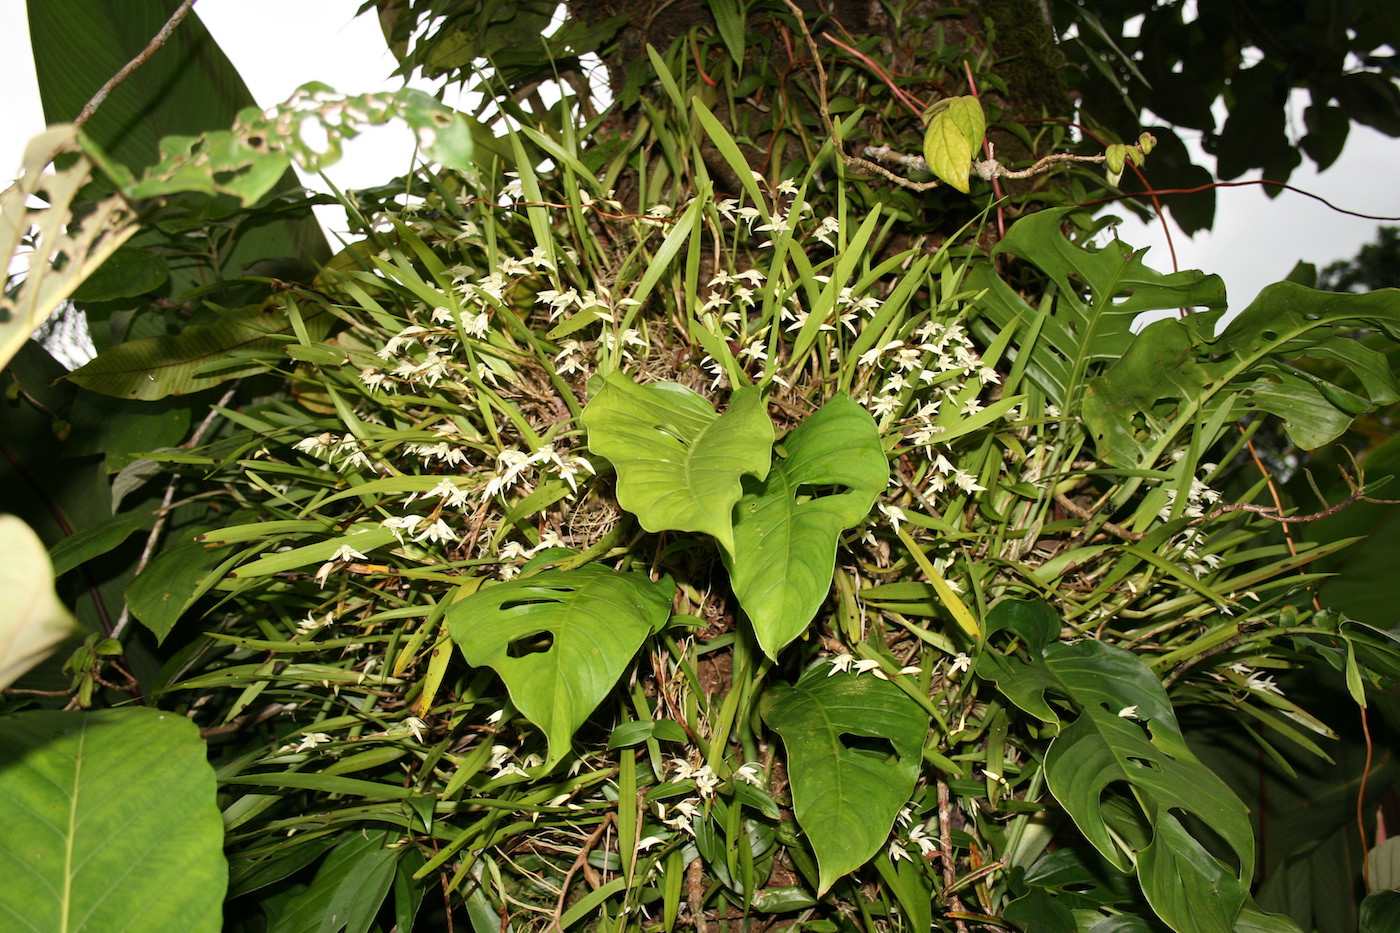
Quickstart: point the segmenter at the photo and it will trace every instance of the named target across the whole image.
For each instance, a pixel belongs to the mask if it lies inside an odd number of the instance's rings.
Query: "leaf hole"
[[[1158,771],[1161,769],[1158,763],[1149,759],[1131,756],[1127,756],[1126,760],[1129,762],[1147,770]]]
[[[674,440],[685,448],[690,448],[690,442],[671,428],[664,425],[657,424],[651,426],[654,430]]]
[[[898,761],[899,756],[892,741],[886,738],[875,736],[865,736],[848,733],[842,733],[839,737],[839,741],[845,750],[880,761],[885,764],[892,764]]]
[[[795,500],[800,503],[835,495],[841,495],[850,491],[850,487],[837,484],[799,484],[795,492]]]
[[[511,641],[507,648],[507,656],[511,658],[520,658],[535,654],[547,653],[553,646],[554,640],[553,634],[547,631],[541,631],[526,635]]]

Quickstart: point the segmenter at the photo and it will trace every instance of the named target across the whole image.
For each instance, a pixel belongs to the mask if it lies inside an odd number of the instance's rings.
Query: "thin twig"
[[[616,811],[609,811],[594,831],[581,846],[578,855],[560,883],[560,894],[548,930],[559,930],[569,887],[575,874],[586,865],[589,854],[616,817]]]
[[[101,87],[87,103],[73,123],[75,127],[82,127],[91,117],[96,109],[119,84],[144,63],[161,47],[190,11],[196,0],[184,0],[148,44],[145,49],[129,62]]]
[[[171,476],[166,488],[161,505],[157,511],[157,517],[148,536],[144,547],[133,576],[139,575],[146,567],[152,558],[171,511],[170,507],[180,475],[177,473]],[[181,447],[191,449],[198,444],[217,416],[217,408],[225,407],[235,394],[237,385],[224,393],[217,406],[212,407],[203,420]],[[110,633],[110,637],[120,638],[130,618],[130,604],[124,604],[121,612]]]
[[[1087,522],[1097,517],[1095,512],[1078,505],[1062,493],[1055,493],[1053,498],[1056,503],[1076,517]],[[1147,534],[1131,531],[1106,520],[1101,524],[1102,528],[1126,540],[1139,541],[1145,538]]]
[[[952,840],[952,816],[949,787],[941,774],[936,777],[937,798],[939,822],[940,859],[942,863],[943,886],[950,914],[964,912],[961,900],[956,893],[956,856]],[[967,933],[967,927],[962,919],[954,919],[954,925],[959,933]]]

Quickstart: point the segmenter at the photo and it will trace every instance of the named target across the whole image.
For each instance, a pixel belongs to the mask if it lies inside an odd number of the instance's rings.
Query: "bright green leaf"
[[[701,396],[678,384],[666,382],[638,385],[620,373],[611,374],[581,415],[588,432],[590,450],[608,459],[618,472],[617,497],[620,505],[637,516],[644,529],[653,532],[665,530],[694,531],[713,535],[725,548],[733,548],[731,511],[742,495],[741,478],[746,475],[763,479],[768,473],[774,431],[757,388],[745,388],[733,393],[727,412],[718,416]]]
[[[830,589],[839,534],[863,520],[888,481],[889,469],[874,419],[850,397],[839,394],[790,433],[781,443],[786,455],[775,460],[765,482],[746,482],[746,493],[735,509],[733,550],[723,551],[735,594],[752,623],[761,647],[771,658],[807,628]]]
[[[930,721],[920,706],[890,682],[867,676],[832,674],[828,667],[819,666],[808,671],[793,687],[779,685],[771,689],[764,703],[763,718],[782,737],[786,753],[796,819],[810,840],[820,868],[818,895],[824,894],[837,879],[866,863],[887,840],[896,815],[912,794],[921,764],[920,750]]]
[[[569,571],[550,571],[488,587],[454,604],[448,611],[449,632],[470,665],[492,667],[504,681],[518,710],[546,734],[549,747],[546,769],[551,768],[569,752],[571,736],[615,684],[647,636],[662,627],[669,616],[673,587],[668,578],[655,583],[643,575],[620,573],[592,564]]]
[[[227,880],[222,821],[215,797],[215,778],[196,725],[182,716],[145,707],[83,712],[33,711],[0,718],[0,744],[7,762],[0,770],[0,798],[6,802],[0,829],[0,924],[12,930],[57,931],[216,931],[222,928],[222,902]]]

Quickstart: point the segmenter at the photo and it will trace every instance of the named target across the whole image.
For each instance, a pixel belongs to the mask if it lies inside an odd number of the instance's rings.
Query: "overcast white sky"
[[[401,87],[402,80],[387,78],[395,66],[372,16],[355,16],[361,0],[200,0],[195,9],[244,77],[260,105],[269,106],[285,99],[299,84],[318,79],[347,95]],[[1181,267],[1217,272],[1226,280],[1232,308],[1242,309],[1263,286],[1283,278],[1299,259],[1322,265],[1352,255],[1375,236],[1377,222],[1341,215],[1310,199],[1287,192],[1271,200],[1257,187],[1219,189],[1215,229],[1190,239],[1173,230]],[[1363,127],[1353,127],[1345,152],[1333,167],[1319,177],[1306,166],[1295,172],[1289,183],[1323,196],[1341,207],[1376,215],[1400,216],[1400,186],[1393,169],[1400,161],[1400,142]],[[43,129],[21,0],[0,0],[0,111],[0,176],[11,177],[16,172],[25,140]],[[349,145],[345,160],[327,172],[340,187],[360,187],[380,183],[404,170],[412,156],[413,142],[407,130],[375,130],[371,138]],[[1171,269],[1161,228],[1127,220],[1120,237],[1132,245],[1153,247],[1146,261],[1156,269]]]

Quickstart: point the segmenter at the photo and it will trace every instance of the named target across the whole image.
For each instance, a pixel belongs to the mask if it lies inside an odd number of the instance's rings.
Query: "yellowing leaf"
[[[971,96],[951,98],[938,107],[929,121],[924,141],[924,155],[930,171],[941,180],[963,193],[969,193],[969,178],[972,160],[982,141],[985,130],[985,116],[978,100]]]
[[[53,589],[53,572],[47,552],[37,535],[21,520],[12,516],[0,516],[0,552],[6,556],[0,567],[0,580],[6,594],[6,608],[0,611],[0,687],[6,687],[49,654],[58,644],[75,630],[74,618],[58,599]]]

